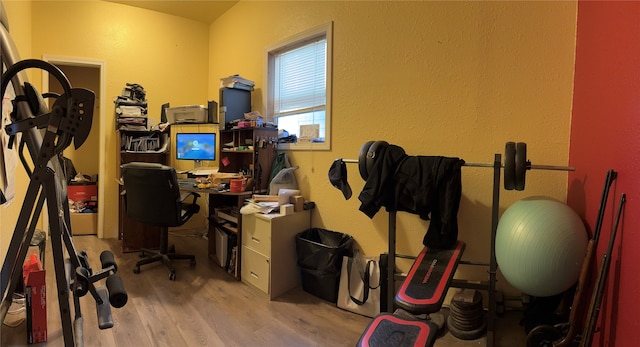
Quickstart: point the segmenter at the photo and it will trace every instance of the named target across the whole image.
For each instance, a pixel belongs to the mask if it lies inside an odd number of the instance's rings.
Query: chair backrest
[[[180,201],[180,192],[176,172],[172,167],[156,163],[148,163],[132,162],[121,166],[121,171],[125,192],[125,206],[128,217],[145,224],[164,226],[181,226],[185,221],[181,218],[182,210],[182,205]]]

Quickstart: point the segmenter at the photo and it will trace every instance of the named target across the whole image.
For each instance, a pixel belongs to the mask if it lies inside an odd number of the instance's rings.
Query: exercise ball
[[[524,293],[534,296],[545,297],[556,295],[568,289],[577,281],[585,255],[588,239],[584,224],[580,217],[566,204],[544,197],[522,199],[516,202],[505,211],[498,224],[495,243],[496,259],[500,270],[510,284]]]

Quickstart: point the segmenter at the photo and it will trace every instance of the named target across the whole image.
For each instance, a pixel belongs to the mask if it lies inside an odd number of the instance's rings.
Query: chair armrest
[[[196,202],[198,197],[202,196],[201,195],[195,192],[186,192],[181,195],[179,199],[179,202],[184,203],[185,200],[191,196],[193,196],[193,201],[190,203],[195,204]]]

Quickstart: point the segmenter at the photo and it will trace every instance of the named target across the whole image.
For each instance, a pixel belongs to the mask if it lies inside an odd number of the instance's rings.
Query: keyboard
[[[207,176],[218,172],[218,168],[200,168],[189,171],[188,173],[195,176]]]
[[[192,188],[196,186],[197,184],[196,180],[192,178],[178,178],[178,183],[180,188]]]

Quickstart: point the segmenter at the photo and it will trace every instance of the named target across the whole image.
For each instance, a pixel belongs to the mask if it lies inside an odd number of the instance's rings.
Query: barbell
[[[504,162],[502,166],[504,173],[504,188],[507,190],[516,190],[521,191],[525,189],[526,177],[526,172],[529,170],[545,170],[568,171],[575,171],[575,167],[563,166],[541,165],[533,165],[527,158],[527,145],[523,142],[506,142],[505,147]],[[493,167],[493,164],[483,163],[465,163],[464,166],[481,167]]]
[[[533,165],[527,158],[527,145],[523,142],[507,142],[505,146],[504,163],[501,163],[504,173],[504,188],[507,190],[517,190],[521,191],[525,189],[526,177],[527,170],[546,170],[569,171],[575,171],[575,167],[563,166],[541,165]],[[359,165],[359,169],[362,179],[367,180],[369,171],[373,165],[373,161],[377,158],[377,150],[389,144],[384,141],[368,141],[361,148],[358,159],[339,159],[347,163],[355,163]],[[493,168],[495,163],[483,163],[465,162],[462,166],[475,167],[482,167]]]

